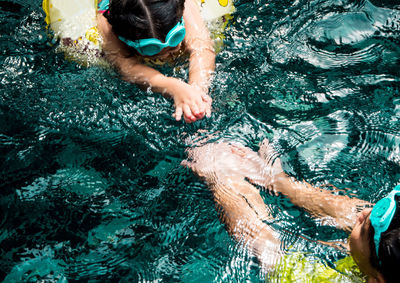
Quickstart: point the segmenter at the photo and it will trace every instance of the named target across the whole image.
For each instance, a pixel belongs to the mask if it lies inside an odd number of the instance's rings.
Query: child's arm
[[[129,52],[127,47],[117,37],[112,31],[111,26],[103,15],[98,15],[97,20],[99,29],[101,33],[103,40],[102,48],[111,64],[115,66],[121,74],[124,80],[146,87],[150,87],[153,91],[168,95],[174,99],[175,109],[174,118],[179,121],[183,115],[186,122],[193,122],[204,117],[206,113],[208,105],[204,101],[203,96],[203,92],[197,88],[175,78],[165,76],[156,70],[140,63],[135,57],[129,57]]]
[[[197,86],[207,95],[209,89],[211,76],[215,69],[215,53],[209,31],[204,21],[201,16],[199,5],[195,1],[197,0],[187,0],[185,3],[184,17],[186,30],[185,45],[190,54],[189,79],[189,84]],[[209,101],[211,104],[211,100],[209,97]]]
[[[278,233],[271,228],[267,223],[274,221],[260,194],[258,189],[246,181],[241,173],[246,170],[246,164],[239,155],[233,153],[231,146],[224,144],[208,144],[202,147],[188,150],[188,160],[184,160],[181,164],[192,169],[194,173],[205,180],[214,196],[214,200],[222,222],[225,223],[228,231],[235,239],[256,255],[261,262],[264,268],[268,268],[272,266],[280,255],[280,248],[281,244]]]
[[[322,222],[330,225],[334,225],[338,228],[347,231],[351,231],[357,218],[357,213],[367,206],[371,206],[370,203],[359,199],[335,194],[331,191],[311,186],[307,183],[294,180],[283,172],[281,165],[280,159],[276,158],[276,153],[268,141],[264,141],[258,154],[247,148],[223,144],[209,144],[189,151],[189,161],[185,161],[183,164],[189,167],[199,176],[203,178],[212,186],[218,186],[220,180],[231,178],[243,180],[247,179],[251,182],[269,189],[274,192],[283,194],[295,205],[306,210],[315,217],[320,218]]]
[[[263,174],[249,174],[249,169],[242,171],[252,182],[265,187],[274,192],[283,194],[295,205],[306,210],[313,216],[320,219],[322,223],[333,225],[340,229],[350,232],[354,225],[357,218],[357,213],[366,207],[371,206],[371,203],[359,199],[337,194],[333,191],[315,187],[305,182],[300,182],[288,176],[282,169],[280,160],[275,151],[269,142],[266,139],[262,144],[258,153],[259,159],[257,158],[257,154],[248,149],[236,150],[236,154],[242,154],[243,162],[247,164],[247,168],[253,167],[258,169],[259,172],[263,172]],[[260,159],[263,160],[264,164],[260,163]]]
[[[226,178],[222,177],[221,179],[212,181],[209,185],[214,197],[215,204],[220,216],[221,221],[224,222],[228,231],[235,240],[244,246],[258,258],[264,268],[269,269],[273,267],[281,255],[281,243],[278,232],[272,229],[267,223],[272,223],[273,219],[260,194],[258,189],[241,178]]]
[[[279,192],[286,196],[295,205],[304,209],[314,216],[331,225],[334,225],[338,228],[350,233],[357,219],[357,214],[365,208],[373,205],[368,202],[359,199],[341,195],[335,195],[334,192],[312,186],[308,183],[295,181],[284,173],[281,173],[273,178],[273,184],[269,187],[276,192]]]

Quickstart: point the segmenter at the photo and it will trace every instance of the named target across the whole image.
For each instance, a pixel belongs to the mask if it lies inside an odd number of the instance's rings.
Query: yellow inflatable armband
[[[105,64],[104,60],[101,56],[101,38],[97,29],[96,17],[97,9],[97,0],[43,0],[42,6],[46,16],[45,20],[55,37],[60,40],[60,45],[58,48],[66,54],[67,58],[77,61],[82,64],[86,65],[99,64]],[[224,36],[224,30],[228,23],[232,13],[234,12],[233,0],[197,0],[201,7],[201,14],[205,21],[208,22],[211,34],[215,42],[215,47],[217,52],[222,48]]]
[[[234,8],[232,0],[200,0],[201,4],[201,13],[204,20],[208,22],[219,19],[234,12]]]
[[[101,51],[100,36],[97,30],[96,16],[97,6],[97,0],[44,0],[42,4],[46,16],[45,20],[55,37],[60,40],[60,44],[58,48],[65,53],[67,58],[78,62],[84,65],[99,64],[103,64],[106,62],[100,57]]]

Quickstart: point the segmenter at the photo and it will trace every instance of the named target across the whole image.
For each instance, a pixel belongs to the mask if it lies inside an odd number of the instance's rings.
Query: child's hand
[[[232,152],[232,146],[226,143],[210,143],[199,147],[195,147],[187,150],[188,156],[187,160],[182,161],[182,165],[193,170],[194,173],[200,177],[210,182],[212,182],[219,178],[232,177],[239,177],[244,178],[243,171],[243,167],[247,165],[242,163],[242,157]]]
[[[177,121],[181,121],[182,114],[186,123],[191,123],[203,118],[205,116],[210,117],[211,113],[211,106],[212,100],[210,96],[209,96],[198,87],[187,84],[182,88],[178,92],[173,95],[175,110],[173,116]]]

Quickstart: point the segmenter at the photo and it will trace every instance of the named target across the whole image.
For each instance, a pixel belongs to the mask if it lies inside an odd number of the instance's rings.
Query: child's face
[[[371,252],[369,242],[370,242],[369,231],[372,227],[371,226],[371,222],[369,217],[373,208],[367,208],[359,213],[355,224],[349,239],[350,251],[353,258],[359,267],[362,272],[366,275],[376,277],[377,273],[377,270],[371,266],[370,259]]]

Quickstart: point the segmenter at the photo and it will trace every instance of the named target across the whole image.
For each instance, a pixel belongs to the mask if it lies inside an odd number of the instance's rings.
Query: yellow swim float
[[[46,16],[45,20],[54,37],[60,40],[59,46],[57,48],[65,53],[68,58],[79,62],[84,65],[106,63],[100,56],[101,50],[101,46],[99,42],[100,37],[97,30],[96,15],[97,0],[43,0],[42,6]]]
[[[46,16],[45,20],[54,37],[60,41],[58,49],[64,52],[68,58],[85,65],[100,64],[107,64],[100,55],[101,53],[101,38],[97,29],[96,16],[98,4],[98,0],[43,0],[42,6]],[[234,9],[232,0],[197,0],[201,8],[201,13],[204,20],[209,23],[210,30],[216,43],[216,49],[219,50],[224,37],[223,32]]]

